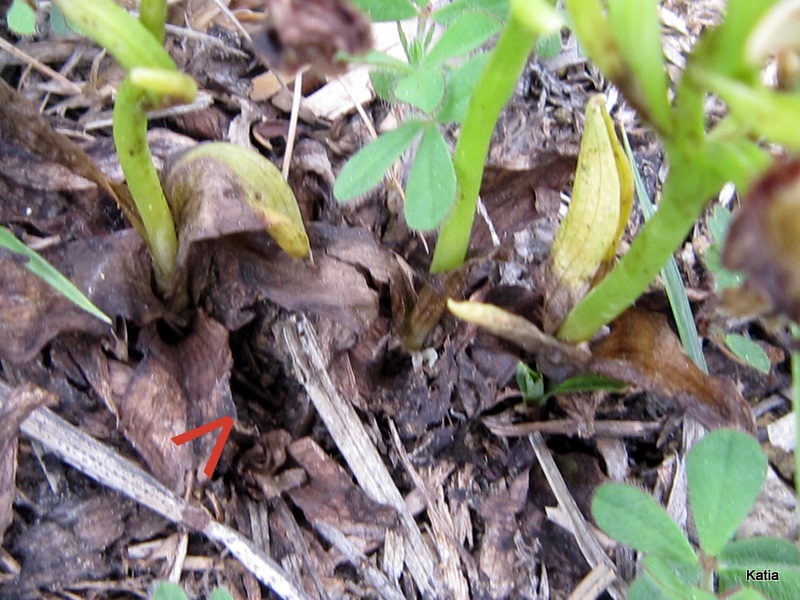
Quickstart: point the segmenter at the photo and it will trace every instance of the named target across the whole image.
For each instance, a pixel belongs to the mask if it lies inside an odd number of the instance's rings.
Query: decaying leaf
[[[143,235],[144,231],[138,212],[126,186],[110,182],[103,173],[86,153],[74,142],[54,129],[33,103],[17,94],[8,84],[0,79],[0,136],[4,141],[14,140],[19,147],[54,163],[62,165],[84,178],[94,183],[116,201],[120,209],[131,224]]]
[[[188,430],[186,397],[176,379],[165,367],[162,361],[154,356],[148,355],[138,364],[129,382],[125,392],[119,400],[120,429],[144,460],[156,478],[177,493],[182,493],[186,473],[192,468],[191,444],[175,445],[170,438]]]
[[[800,323],[800,246],[797,242],[800,237],[800,157],[778,162],[753,186],[730,227],[723,250],[723,264],[728,269],[745,271],[747,275],[745,286],[740,290],[726,290],[726,303],[739,313],[754,313],[761,312],[771,307]]]
[[[597,95],[588,101],[586,111],[586,125],[580,149],[571,202],[568,212],[557,232],[551,249],[545,307],[545,331],[555,331],[569,311],[588,290],[595,279],[602,276],[601,268],[612,261],[629,216],[633,198],[633,180],[629,165],[617,138],[610,118],[605,108],[605,96]]]
[[[165,371],[177,380],[185,399],[183,407],[180,403],[171,407],[167,417],[173,421],[171,429],[178,426],[182,418],[181,411],[186,410],[187,429],[193,429],[224,416],[237,417],[230,387],[230,376],[233,362],[226,328],[199,311],[195,315],[190,334],[177,344],[169,344],[163,341],[152,326],[140,333],[139,348],[143,351],[156,357]],[[194,464],[201,471],[211,453],[216,440],[213,436],[202,436],[186,446],[192,445]],[[166,438],[148,442],[154,466],[159,461],[167,460],[165,453]],[[162,418],[157,411],[146,417],[142,415],[136,426],[141,426],[150,419]],[[163,435],[154,429],[141,431],[138,435]],[[176,473],[171,469],[163,473],[172,477]],[[164,410],[160,407],[154,407],[158,411]]]
[[[381,545],[387,531],[396,527],[397,523],[396,511],[390,507],[378,503],[368,497],[363,490],[355,486],[348,474],[310,438],[302,438],[288,445],[288,454],[308,472],[308,483],[287,492],[293,503],[297,505],[312,524],[325,523],[345,533],[361,552],[372,552]]]
[[[156,319],[164,313],[162,305],[154,296],[150,284],[151,265],[142,239],[132,230],[124,230],[106,236],[77,241],[52,248],[42,254],[108,315],[122,317],[140,324],[145,324]],[[23,362],[33,357],[42,346],[61,332],[71,331],[102,335],[109,333],[108,326],[76,306],[39,278],[31,273],[10,252],[0,256],[0,276],[4,284],[4,293],[0,295],[0,357],[16,362]]]
[[[186,261],[192,244],[199,241],[218,238],[229,234],[266,229],[286,253],[295,258],[310,257],[310,246],[299,209],[293,193],[276,167],[269,161],[257,153],[235,145],[220,143],[204,143],[169,161],[162,176],[166,196],[169,200],[178,230],[179,244],[176,273],[186,268]]]
[[[541,372],[557,381],[582,373],[594,373],[627,383],[669,398],[708,427],[733,426],[753,433],[755,424],[749,407],[736,386],[727,378],[707,376],[685,355],[679,340],[662,315],[635,308],[629,309],[615,321],[609,335],[588,347],[584,345],[572,346],[544,333],[534,324],[526,319],[495,306],[474,302],[455,302],[450,300],[447,307],[458,317],[478,325],[526,350],[536,357],[537,367]]]
[[[342,70],[343,63],[336,61],[336,55],[340,52],[358,54],[368,51],[372,44],[370,26],[365,17],[346,0],[268,0],[266,4],[268,19],[267,27],[253,36],[253,43],[256,51],[263,55],[272,67],[282,72],[293,73],[308,63],[322,72],[335,73]]]
[[[18,426],[34,409],[44,405],[50,406],[57,403],[57,398],[52,394],[30,384],[26,384],[13,389],[0,382],[0,537],[13,520],[12,504],[16,487],[15,482],[17,463],[17,446]]]

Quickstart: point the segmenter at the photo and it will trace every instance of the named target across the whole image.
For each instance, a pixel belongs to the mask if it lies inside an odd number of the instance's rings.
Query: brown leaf
[[[485,532],[482,538],[479,556],[479,565],[481,573],[489,579],[488,593],[493,598],[507,598],[514,588],[517,557],[513,551],[515,535],[519,535],[520,527],[516,515],[523,510],[527,496],[529,483],[529,473],[525,470],[514,479],[507,490],[499,490],[481,502],[480,513],[485,521]]]
[[[610,377],[623,380],[643,388],[672,398],[686,411],[708,427],[735,426],[751,433],[755,431],[755,421],[751,410],[734,383],[727,378],[710,376],[702,372],[684,352],[680,342],[663,315],[632,307],[613,323],[611,333],[591,347],[594,357],[591,370]]]
[[[120,209],[133,226],[143,234],[143,228],[134,203],[126,187],[111,183],[85,152],[71,140],[54,129],[33,103],[21,96],[5,82],[0,79],[0,137],[4,140],[15,140],[19,147],[43,158],[66,167],[75,173],[94,183],[116,201]]]
[[[196,253],[195,260],[206,260],[213,251],[212,270],[204,274],[200,268],[192,267],[195,277],[200,278],[189,286],[194,290],[208,289],[208,299],[214,307],[214,312],[232,328],[242,325],[249,317],[239,312],[248,310],[258,297],[265,297],[284,308],[295,311],[303,311],[335,321],[344,329],[357,335],[365,333],[378,317],[380,304],[384,292],[393,316],[401,323],[411,292],[410,281],[395,255],[378,245],[371,233],[355,228],[336,228],[321,224],[309,224],[308,231],[315,260],[313,264],[291,259],[264,235],[251,235],[227,238],[213,250],[207,248]],[[206,278],[212,274],[215,280],[213,288],[208,286]]]
[[[343,63],[336,61],[336,53],[343,52],[358,54],[366,52],[372,45],[370,26],[365,17],[346,0],[267,0],[268,26],[253,36],[253,43],[257,52],[266,58],[270,65],[281,72],[292,73],[309,63],[321,72],[334,73],[342,70]]]
[[[187,409],[187,429],[193,429],[224,416],[237,417],[230,389],[230,376],[233,363],[226,328],[205,315],[202,311],[197,311],[191,333],[178,343],[171,345],[163,341],[152,327],[142,331],[139,344],[141,350],[152,352],[166,371],[176,378],[185,397]],[[212,435],[203,435],[192,442],[195,466],[205,467],[217,438]],[[150,419],[162,419],[159,408],[146,417]],[[172,415],[177,425],[181,408],[177,407]],[[161,440],[155,440],[156,445],[167,444]],[[158,435],[167,435],[162,432]]]
[[[735,294],[731,303],[741,312],[760,312],[769,306],[787,315],[796,322],[800,322],[800,271],[796,268],[800,261],[800,245],[796,242],[800,236],[800,158],[778,161],[750,190],[741,209],[733,221],[726,239],[723,254],[723,263],[728,269],[743,270],[747,273],[746,285],[742,294]]]
[[[43,255],[107,314],[124,318],[140,324],[151,322],[163,314],[163,307],[153,294],[150,284],[151,269],[149,257],[141,238],[132,230],[124,230],[107,236],[72,242],[49,249]],[[0,356],[17,363],[29,360],[49,341],[63,331],[83,332],[100,336],[108,333],[108,326],[77,307],[50,286],[27,270],[15,256],[0,253],[0,277],[4,283],[3,294],[0,294]]]
[[[19,424],[35,409],[41,406],[51,406],[57,403],[57,398],[52,394],[30,384],[26,384],[12,389],[0,381],[0,538],[13,520],[12,504],[16,487],[15,482],[17,463],[17,441]]]
[[[573,346],[544,333],[533,323],[524,318],[492,305],[475,302],[449,302],[448,307],[458,317],[479,325],[493,333],[516,344],[536,357],[538,370],[559,382],[577,374],[594,373],[624,381],[672,399],[708,427],[735,426],[751,433],[755,431],[755,423],[750,408],[733,382],[726,378],[706,375],[684,354],[680,342],[663,315],[636,308],[629,309],[613,323],[611,333],[591,346],[591,351],[584,345]]]
[[[307,471],[309,478],[308,485],[293,489],[288,492],[293,502],[300,507],[309,522],[324,522],[345,533],[361,552],[367,553],[373,551],[382,544],[387,530],[396,527],[397,517],[395,511],[391,508],[371,500],[360,488],[355,486],[348,474],[310,438],[302,438],[289,445],[288,452]]]
[[[192,469],[192,453],[190,444],[177,446],[171,441],[172,437],[187,431],[187,407],[186,398],[179,384],[158,358],[147,355],[137,366],[126,390],[119,402],[120,418],[120,429],[147,464],[156,478],[177,493],[182,494],[185,475]]]

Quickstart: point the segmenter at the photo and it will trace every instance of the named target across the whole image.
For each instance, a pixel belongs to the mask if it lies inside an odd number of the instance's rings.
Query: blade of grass
[[[7,248],[11,252],[22,256],[26,259],[25,266],[30,272],[37,276],[76,305],[109,325],[113,324],[112,320],[95,305],[70,281],[42,257],[15,237],[13,233],[4,227],[0,227],[0,246]]]
[[[671,256],[661,272],[665,285],[667,294],[673,313],[681,340],[686,352],[704,373],[708,373],[707,365],[703,354],[700,340],[686,293],[675,258]],[[635,188],[645,219],[649,220],[655,212],[654,206],[647,192],[634,158],[625,129],[623,127],[622,134],[624,148],[633,172]]]

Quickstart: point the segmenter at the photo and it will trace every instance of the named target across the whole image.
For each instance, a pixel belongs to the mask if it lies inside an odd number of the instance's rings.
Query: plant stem
[[[113,113],[113,134],[121,166],[132,195],[136,202],[147,236],[147,242],[154,261],[158,286],[163,291],[168,289],[174,268],[177,251],[177,238],[174,223],[155,168],[147,141],[147,117],[143,104],[150,93],[134,85],[127,76],[119,89]]]
[[[492,51],[471,99],[455,150],[454,167],[458,184],[458,190],[454,207],[444,223],[437,242],[430,269],[432,273],[455,269],[462,264],[466,256],[486,159],[493,131],[502,109],[511,97],[518,79],[535,44],[538,33],[556,29],[561,24],[556,19],[550,20],[552,8],[538,2],[532,3],[512,2],[511,14]]]
[[[163,44],[165,37],[165,26],[167,14],[167,0],[141,0],[140,5],[140,14],[139,19],[142,24],[152,35],[159,44]]]

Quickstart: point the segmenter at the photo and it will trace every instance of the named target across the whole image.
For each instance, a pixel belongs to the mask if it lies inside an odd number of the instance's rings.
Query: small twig
[[[290,580],[281,567],[238,532],[214,520],[203,507],[190,504],[179,497],[133,463],[64,420],[48,409],[40,408],[31,413],[20,426],[20,430],[29,438],[38,442],[60,457],[67,463],[99,483],[119,492],[177,524],[201,533],[211,540],[221,544],[265,585],[286,600],[301,600],[307,597]]]
[[[31,67],[37,70],[46,76],[63,85],[71,94],[82,94],[82,89],[67,78],[51,68],[32,57],[16,47],[6,40],[0,37],[0,49],[4,50]]]
[[[536,431],[528,437],[541,467],[560,508],[568,518],[572,533],[584,557],[592,568],[602,564],[607,566],[615,574],[617,573],[611,560],[606,554],[581,513],[540,433]],[[618,600],[627,597],[627,587],[622,581],[618,581],[607,588],[612,597]]]
[[[296,138],[298,119],[302,94],[302,87],[303,71],[299,71],[295,76],[292,103],[286,149],[284,155],[282,169],[282,176],[288,181],[290,166]]]

